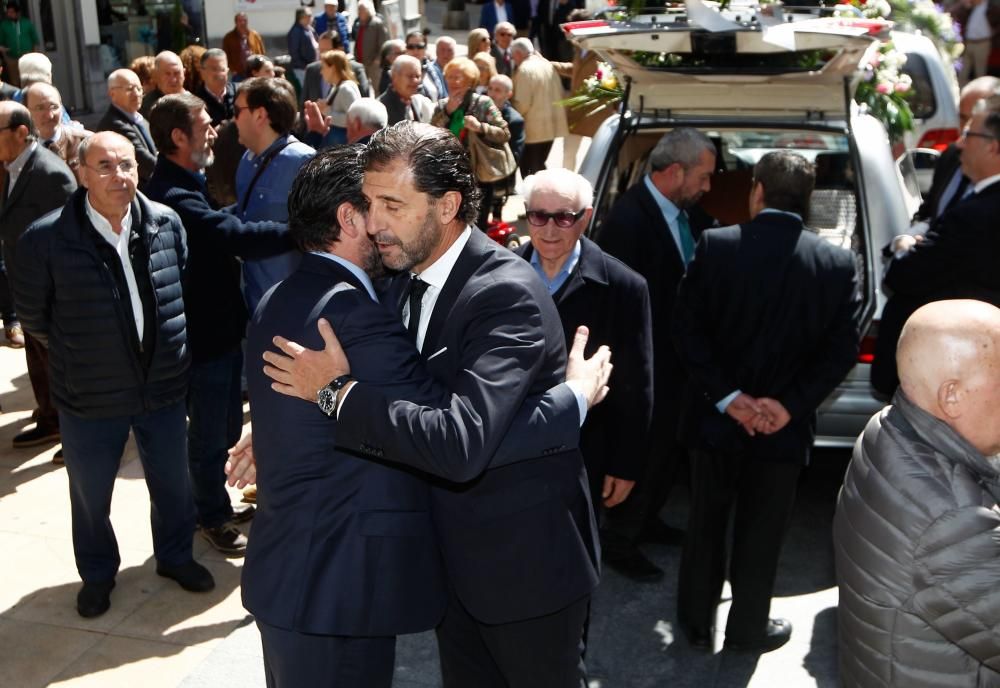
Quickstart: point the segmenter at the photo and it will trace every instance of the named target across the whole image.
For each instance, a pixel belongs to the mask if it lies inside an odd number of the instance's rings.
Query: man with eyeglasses
[[[514,24],[508,21],[504,21],[496,24],[493,35],[493,39],[491,43],[490,54],[493,56],[496,63],[496,68],[498,73],[510,77],[513,72],[514,66],[510,48],[513,41],[517,34]]]
[[[968,177],[971,190],[964,201],[951,207],[936,219],[924,237],[902,235],[895,238],[892,245],[893,255],[887,267],[883,284],[895,294],[921,298],[928,302],[948,298],[973,298],[1000,305],[1000,272],[996,268],[996,258],[1000,253],[1000,232],[996,232],[996,218],[1000,210],[1000,146],[1000,94],[995,94],[977,103],[958,143],[962,172]]]
[[[0,206],[0,239],[2,243],[2,255],[11,289],[16,285],[17,241],[30,224],[53,210],[63,207],[77,186],[75,178],[62,159],[38,144],[31,115],[23,105],[12,101],[0,102],[0,162],[4,163],[6,173]],[[60,441],[59,418],[49,392],[48,354],[41,342],[29,333],[23,333],[17,324],[18,331],[23,337],[28,373],[37,406],[33,415],[35,427],[19,432],[13,439],[13,448],[38,446]],[[61,455],[58,451],[53,462],[61,462]]]
[[[591,354],[601,345],[607,345],[615,354],[615,368],[609,381],[610,392],[603,403],[589,412],[581,432],[580,448],[584,458],[595,515],[602,514],[602,506],[611,509],[625,501],[642,472],[653,403],[653,371],[652,330],[649,295],[645,279],[622,262],[604,253],[596,244],[583,235],[592,217],[592,187],[584,177],[570,170],[555,169],[538,172],[524,181],[524,195],[530,240],[516,252],[530,262],[554,299],[561,319],[568,346],[572,344],[577,325],[586,325],[590,332],[586,354]]]
[[[61,211],[53,212],[30,227],[18,242],[15,293],[25,329],[48,348],[52,397],[58,410],[69,483],[74,553],[83,585],[77,596],[77,612],[86,619],[106,613],[121,560],[110,517],[113,488],[130,431],[134,435],[152,503],[151,523],[157,574],[177,581],[186,591],[205,592],[215,588],[212,574],[192,557],[195,514],[186,455],[186,400],[189,362],[181,278],[187,259],[184,231],[176,212],[137,193],[138,166],[132,145],[118,133],[100,132],[82,142],[80,152],[83,188],[78,189]]]
[[[135,72],[124,68],[113,71],[109,76],[107,82],[110,105],[98,124],[97,131],[112,131],[126,137],[133,145],[138,166],[139,180],[139,189],[143,190],[144,185],[152,175],[157,156],[157,149],[150,134],[147,121],[139,112],[143,93],[141,83]]]
[[[24,90],[24,103],[31,113],[39,139],[39,144],[55,153],[64,160],[77,177],[78,183],[81,179],[78,151],[81,141],[93,134],[75,122],[65,126],[62,122],[63,105],[59,91],[52,85],[42,82],[36,82]]]

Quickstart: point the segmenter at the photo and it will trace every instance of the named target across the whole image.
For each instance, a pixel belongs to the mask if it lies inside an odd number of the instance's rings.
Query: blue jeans
[[[69,478],[73,543],[77,567],[83,582],[104,582],[114,579],[120,565],[119,549],[110,520],[111,501],[114,484],[130,429],[134,434],[152,504],[150,515],[155,556],[157,561],[168,566],[177,566],[191,561],[194,526],[194,510],[186,460],[184,403],[179,402],[152,412],[102,419],[85,419],[60,410],[59,416],[65,464]]]
[[[238,349],[213,359],[192,364],[187,402],[187,409],[189,420],[187,442],[189,468],[198,524],[210,529],[220,526],[233,517],[231,501],[225,486],[224,466],[227,459],[227,450],[240,438],[243,422],[241,387],[242,351]]]

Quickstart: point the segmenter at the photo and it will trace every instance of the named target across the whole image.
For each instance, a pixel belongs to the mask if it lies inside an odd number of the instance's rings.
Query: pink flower
[[[892,89],[890,85],[885,82],[879,82],[876,86],[876,91],[877,93],[885,95],[891,92]]]
[[[901,82],[895,84],[895,91],[898,93],[903,93],[909,90],[911,88],[908,84]]]

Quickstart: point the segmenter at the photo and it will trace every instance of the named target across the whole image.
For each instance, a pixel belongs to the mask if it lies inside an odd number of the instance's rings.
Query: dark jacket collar
[[[560,301],[588,283],[592,283],[606,286],[609,282],[604,252],[596,244],[585,236],[581,236],[580,240],[581,246],[580,258],[576,266],[561,289],[553,295],[556,301]],[[516,252],[530,262],[534,250],[533,245],[529,242]]]
[[[82,241],[86,235],[91,238],[97,231],[92,225],[87,217],[85,203],[87,189],[81,186],[74,192],[69,201],[60,214],[59,232],[76,241]],[[138,231],[151,238],[157,234],[160,228],[170,222],[170,215],[156,210],[155,205],[141,193],[137,191],[131,207],[133,231]]]
[[[331,282],[331,287],[338,282],[347,282],[367,295],[368,293],[366,286],[349,270],[335,261],[306,251],[303,255],[298,268],[305,272],[332,277],[336,282]]]
[[[163,155],[158,155],[151,180],[156,180],[156,187],[164,186],[175,187],[199,192],[205,194],[206,188],[203,176],[182,167]]]

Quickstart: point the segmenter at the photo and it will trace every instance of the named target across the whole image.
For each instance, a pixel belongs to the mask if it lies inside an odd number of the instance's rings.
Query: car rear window
[[[933,86],[926,61],[921,55],[913,53],[907,53],[907,59],[902,69],[903,73],[909,75],[912,80],[912,90],[908,100],[913,116],[919,119],[927,119],[934,115],[936,110],[936,104]]]

